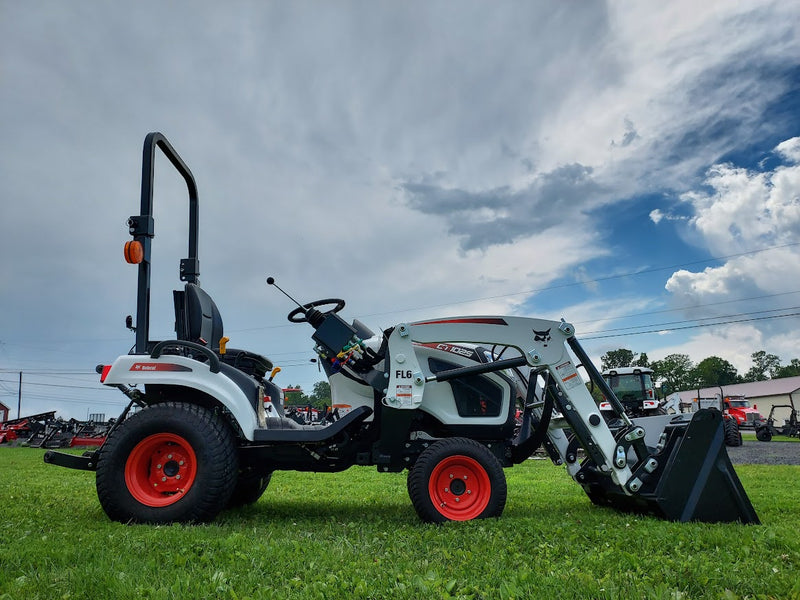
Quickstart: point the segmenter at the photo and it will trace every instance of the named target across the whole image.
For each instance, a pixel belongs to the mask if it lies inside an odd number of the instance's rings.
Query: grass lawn
[[[225,513],[212,524],[200,526],[127,526],[109,521],[97,503],[93,474],[44,465],[40,449],[0,447],[0,599],[131,599],[360,598],[411,599],[444,598],[504,599],[521,598],[800,598],[800,514],[797,499],[800,466],[737,466],[737,471],[763,523],[759,526],[666,522],[595,507],[563,470],[547,461],[531,461],[507,470],[509,497],[503,518],[435,526],[419,522],[407,496],[405,474],[380,474],[370,468],[354,468],[340,474],[276,473],[265,495],[253,506]]]
[[[800,438],[796,437],[790,437],[779,435],[773,437],[770,443],[775,442],[793,442],[795,443],[800,442]],[[756,435],[754,431],[746,430],[740,430],[741,432],[743,441],[758,441]]]

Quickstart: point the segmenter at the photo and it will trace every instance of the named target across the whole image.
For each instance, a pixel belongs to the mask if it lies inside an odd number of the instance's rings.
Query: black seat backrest
[[[183,292],[175,291],[174,295],[176,318],[176,331],[178,339],[194,342],[206,346],[214,351],[218,351],[220,340],[223,336],[223,324],[220,312],[213,300],[202,288],[195,284],[187,283]]]

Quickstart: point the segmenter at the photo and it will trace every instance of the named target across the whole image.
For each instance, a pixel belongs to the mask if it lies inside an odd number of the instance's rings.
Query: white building
[[[731,396],[745,396],[752,406],[757,409],[765,419],[769,414],[772,407],[782,405],[794,405],[796,409],[800,408],[800,376],[772,379],[764,381],[726,385],[683,391],[670,394],[667,398],[667,404],[676,407],[679,403],[687,407],[697,398],[707,399],[714,398],[718,400],[722,397]],[[789,418],[790,408],[776,408],[774,416],[776,425],[781,426],[784,420]]]

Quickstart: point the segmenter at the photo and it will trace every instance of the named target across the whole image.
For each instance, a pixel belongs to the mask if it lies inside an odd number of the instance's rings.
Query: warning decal
[[[404,385],[398,384],[396,387],[396,393],[395,395],[400,406],[411,406],[413,403],[413,394],[411,385]]]
[[[573,364],[569,361],[568,361],[555,367],[559,377],[566,389],[570,389],[582,383],[581,379],[578,374]]]

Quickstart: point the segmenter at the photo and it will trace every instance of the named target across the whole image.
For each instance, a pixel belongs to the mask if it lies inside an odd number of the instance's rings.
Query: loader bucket
[[[612,507],[619,510],[650,514],[670,521],[733,522],[738,521],[745,524],[760,524],[755,511],[734,470],[725,447],[722,414],[714,409],[699,410],[688,423],[678,418],[663,429],[666,439],[662,449],[653,456],[659,466],[651,473],[641,476],[642,485],[638,492],[628,495],[618,486],[599,474],[594,466],[585,467],[577,476],[593,503]]]

